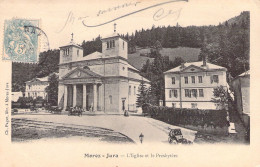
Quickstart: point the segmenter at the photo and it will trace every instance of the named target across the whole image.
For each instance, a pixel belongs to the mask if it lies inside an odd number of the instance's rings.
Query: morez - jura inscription
[[[38,38],[39,34],[36,31],[34,27],[38,27],[39,25],[39,20],[14,19],[10,20],[5,20],[4,29],[4,49],[3,60],[10,60],[14,62],[36,62],[37,60],[38,42]]]

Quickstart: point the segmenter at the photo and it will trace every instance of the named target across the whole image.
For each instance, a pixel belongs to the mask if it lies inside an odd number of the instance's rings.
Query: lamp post
[[[141,133],[139,136],[140,141],[142,144],[144,136],[142,133]]]

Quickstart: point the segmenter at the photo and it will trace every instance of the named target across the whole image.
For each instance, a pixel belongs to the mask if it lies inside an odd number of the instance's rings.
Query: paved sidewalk
[[[142,133],[144,136],[143,144],[154,142],[164,143],[168,143],[168,135],[169,131],[168,128],[178,128],[182,129],[183,137],[191,141],[194,141],[196,131],[189,130],[187,129],[174,126],[168,124],[154,119],[140,116],[132,116],[126,117],[122,115],[107,115],[103,113],[96,113],[95,115],[92,113],[84,113],[83,117],[75,116],[69,116],[64,113],[60,115],[56,114],[52,114],[44,112],[38,112],[40,113],[23,114],[13,115],[12,118],[25,118],[31,120],[47,122],[59,123],[77,125],[90,126],[110,129],[123,134],[127,136],[132,139],[136,144],[140,143],[139,136]]]

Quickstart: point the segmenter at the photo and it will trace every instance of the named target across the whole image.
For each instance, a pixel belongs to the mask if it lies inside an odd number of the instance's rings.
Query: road
[[[57,115],[44,112],[39,113],[24,114],[12,115],[12,141],[23,141],[35,139],[44,139],[46,140],[52,138],[64,138],[68,139],[74,137],[80,136],[82,138],[87,141],[91,139],[92,140],[100,142],[127,143],[133,143],[140,144],[140,140],[139,137],[142,132],[144,136],[142,145],[143,144],[154,142],[168,144],[168,138],[169,128],[181,128],[184,138],[194,142],[196,131],[186,129],[175,126],[150,118],[139,116],[133,116],[125,117],[121,115],[108,115],[104,114],[98,115],[84,115],[81,117],[75,116],[61,115]]]

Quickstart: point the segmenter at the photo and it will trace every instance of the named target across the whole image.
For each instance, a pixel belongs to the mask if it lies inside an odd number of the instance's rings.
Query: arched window
[[[109,48],[109,42],[107,40],[107,48]]]
[[[124,41],[123,43],[123,50],[124,48]]]
[[[79,56],[79,50],[77,50],[77,56]]]
[[[112,104],[112,95],[110,95],[109,98],[110,104]]]
[[[131,86],[129,86],[129,95],[131,95]]]
[[[134,86],[134,95],[136,95],[136,86]]]

